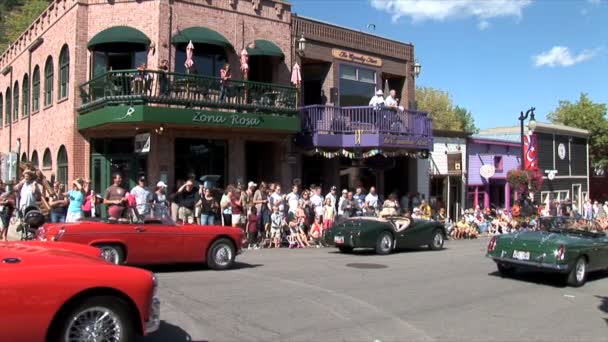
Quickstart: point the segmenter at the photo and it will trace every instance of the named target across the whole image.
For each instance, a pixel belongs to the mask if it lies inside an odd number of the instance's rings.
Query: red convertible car
[[[218,270],[228,269],[233,266],[236,254],[241,252],[243,236],[243,231],[238,228],[215,226],[206,226],[174,223],[170,218],[159,219],[151,218],[139,219],[128,222],[122,222],[99,220],[85,220],[74,223],[64,223],[46,224],[38,230],[37,239],[44,241],[58,241],[80,243],[100,248],[105,259],[116,264],[145,265],[183,263],[207,263],[210,268]]]
[[[141,269],[113,265],[102,259],[99,249],[79,244],[60,243],[54,244],[35,241],[21,242],[0,242],[0,340],[15,342],[53,341],[134,341],[137,335],[145,335],[158,329],[160,322],[160,304],[156,296],[157,282],[153,274]]]

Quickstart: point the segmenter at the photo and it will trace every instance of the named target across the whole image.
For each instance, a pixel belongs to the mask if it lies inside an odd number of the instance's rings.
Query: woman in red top
[[[317,248],[323,246],[322,237],[323,227],[320,216],[316,216],[315,221],[312,225],[309,234],[315,244]]]
[[[232,220],[231,222],[233,227],[242,227],[242,226],[241,217],[243,209],[243,208],[241,200],[241,192],[237,189],[236,192],[235,190],[230,198],[230,202],[232,210]]]

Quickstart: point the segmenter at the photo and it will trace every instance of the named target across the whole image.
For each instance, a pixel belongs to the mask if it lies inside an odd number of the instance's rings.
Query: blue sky
[[[559,100],[576,101],[581,92],[586,92],[594,102],[608,103],[608,4],[608,0],[291,0],[295,13],[414,44],[416,57],[422,65],[422,72],[416,85],[434,87],[450,92],[455,103],[472,111],[478,127],[485,128],[518,124],[517,115],[532,106],[536,107],[537,120],[545,120],[546,114],[556,108]],[[375,30],[368,30],[368,24],[375,24]]]

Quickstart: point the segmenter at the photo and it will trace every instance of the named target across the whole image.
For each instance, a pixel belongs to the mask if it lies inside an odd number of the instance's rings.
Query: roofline
[[[588,130],[570,126],[568,126],[558,123],[551,123],[537,122],[535,129],[535,132],[548,133],[555,133],[559,132],[578,137],[588,138],[590,134]],[[480,130],[479,134],[481,135],[486,134],[502,134],[515,133],[519,134],[521,127],[519,126],[507,126],[503,127],[499,127]],[[526,126],[524,126],[524,130],[528,130]]]
[[[363,31],[348,27],[324,21],[317,19],[304,16],[297,15],[296,13],[292,12],[292,17],[295,17],[307,20],[316,22],[322,24],[332,26],[338,28],[343,29],[357,33],[359,33],[370,37],[382,39],[388,41],[410,47],[414,47],[413,43],[409,42],[408,43],[389,38],[379,35],[371,34]]]
[[[520,147],[521,147],[521,142],[517,142],[505,140],[502,140],[479,137],[471,137],[469,138],[472,143],[485,144],[493,144],[505,146]]]
[[[471,133],[463,131],[445,130],[437,129],[433,129],[432,132],[434,137],[448,137],[453,138],[451,137],[458,138],[466,138],[472,135]]]

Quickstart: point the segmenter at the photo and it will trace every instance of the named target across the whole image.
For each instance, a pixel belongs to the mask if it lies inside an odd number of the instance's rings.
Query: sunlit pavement
[[[398,253],[386,256],[378,256],[368,253],[349,255],[338,254],[334,249],[265,250],[247,251],[238,257],[238,269],[219,272],[196,266],[178,266],[153,268],[159,275],[163,322],[159,331],[144,339],[144,341],[345,341],[420,341],[425,340],[460,341],[607,341],[608,302],[602,296],[608,296],[608,276],[601,274],[595,276],[582,288],[563,287],[559,277],[528,275],[519,276],[515,279],[505,279],[497,275],[494,263],[484,257],[486,238],[477,240],[449,241],[444,251],[434,252],[424,250]]]

